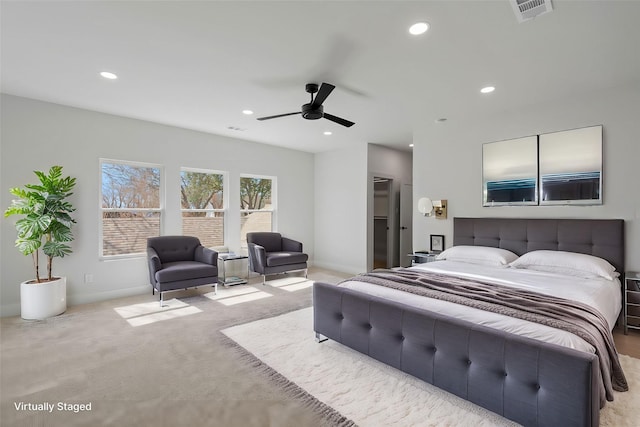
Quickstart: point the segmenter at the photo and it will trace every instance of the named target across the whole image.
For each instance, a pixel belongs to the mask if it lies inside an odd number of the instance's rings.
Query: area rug
[[[513,426],[517,424],[397,370],[332,341],[316,343],[312,328],[312,307],[279,316],[229,328],[221,331],[228,337],[248,352],[250,357],[257,358],[256,369],[266,369],[288,382],[287,387],[299,388],[306,395],[360,426],[452,426],[471,425],[475,427],[504,426]],[[621,354],[621,362],[631,390],[625,393],[615,393],[615,402],[609,402],[601,412],[601,427],[636,427],[640,414],[637,407],[640,396],[640,360]]]

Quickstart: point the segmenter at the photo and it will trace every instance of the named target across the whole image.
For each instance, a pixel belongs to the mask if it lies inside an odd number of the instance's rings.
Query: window
[[[161,170],[160,166],[128,162],[101,160],[101,206],[102,218],[100,255],[106,257],[144,254],[146,250],[146,241],[148,237],[160,236],[161,226]]]
[[[224,215],[225,211],[224,198],[224,175],[218,172],[202,171],[183,169],[180,176],[181,183],[182,230],[184,235],[194,236],[198,237],[203,245],[207,247],[224,245]]]
[[[242,176],[240,179],[240,186],[241,244],[242,248],[247,246],[246,235],[249,232],[260,232],[264,231],[269,232],[273,230],[273,219],[275,208],[275,178],[270,177]]]

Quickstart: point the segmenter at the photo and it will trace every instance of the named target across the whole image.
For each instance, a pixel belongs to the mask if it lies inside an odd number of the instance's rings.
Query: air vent
[[[512,6],[519,23],[530,20],[542,14],[553,11],[551,0],[509,0]]]

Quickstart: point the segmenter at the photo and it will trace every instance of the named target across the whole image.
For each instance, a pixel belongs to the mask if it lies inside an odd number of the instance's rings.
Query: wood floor
[[[613,336],[618,353],[627,355],[636,358],[640,358],[640,330],[629,330],[627,335],[624,335],[623,331],[621,327],[616,327],[613,332]]]

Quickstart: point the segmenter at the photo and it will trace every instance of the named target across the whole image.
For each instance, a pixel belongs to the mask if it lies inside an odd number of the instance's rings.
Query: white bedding
[[[595,279],[586,279],[538,271],[508,268],[501,268],[451,261],[437,261],[417,265],[411,269],[431,271],[443,274],[448,274],[494,282],[498,284],[531,290],[542,293],[585,303],[599,310],[607,320],[610,331],[614,327],[621,309],[621,285],[619,280]],[[594,348],[584,340],[570,333],[547,326],[445,301],[428,298],[389,288],[356,281],[348,281],[339,285],[416,307],[426,309],[497,329],[588,352],[594,353]]]

